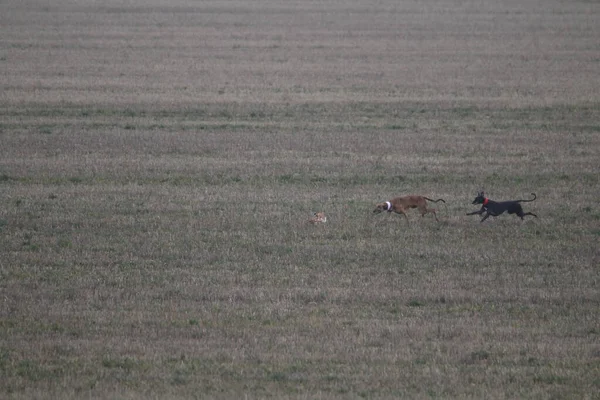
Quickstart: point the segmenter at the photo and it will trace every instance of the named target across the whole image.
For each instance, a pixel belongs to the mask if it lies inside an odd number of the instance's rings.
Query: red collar
[[[482,204],[485,206],[488,204],[489,200],[488,198],[484,198],[484,200]]]

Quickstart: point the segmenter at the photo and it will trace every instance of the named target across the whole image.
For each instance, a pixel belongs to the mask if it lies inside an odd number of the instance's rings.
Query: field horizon
[[[8,399],[311,398],[327,399],[374,398],[599,399],[600,387],[599,297],[600,189],[600,6],[590,1],[383,1],[315,2],[272,0],[157,1],[99,2],[79,0],[48,2],[31,0],[0,3],[0,281],[0,397]],[[410,193],[447,201],[437,205],[439,223],[432,216],[373,214],[374,204]],[[481,222],[472,201],[480,189],[494,200],[538,198],[522,205],[539,218],[504,215]],[[308,218],[318,210],[327,213],[327,224],[311,225]]]

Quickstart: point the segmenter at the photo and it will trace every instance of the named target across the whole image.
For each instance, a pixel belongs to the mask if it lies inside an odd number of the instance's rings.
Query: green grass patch
[[[15,1],[10,11],[19,18],[3,18],[6,82],[0,116],[0,398],[321,398],[325,400],[344,398],[593,398],[598,391],[598,286],[598,177],[600,94],[589,47],[597,39],[588,27],[590,16],[568,2],[529,4],[536,14],[513,12],[498,2],[470,2],[468,25],[462,3],[403,2],[402,13],[385,3],[331,2],[323,15],[309,2],[269,2],[259,10],[240,2],[195,2],[193,7],[153,6],[136,0],[114,8],[78,2],[78,12],[60,6],[37,10]],[[470,202],[481,187],[494,201],[527,198],[534,191],[539,198],[523,206],[540,217],[524,220],[506,214],[484,221],[464,215],[479,208]],[[446,199],[447,205],[433,204],[441,221],[408,209],[408,217],[371,213],[375,203],[408,193]],[[521,39],[531,34],[532,21],[550,21],[555,29],[535,29],[540,44],[523,57]],[[315,210],[327,213],[327,224],[312,225],[306,221]],[[163,34],[150,37],[141,30],[157,20]],[[412,27],[417,20],[420,26],[398,40],[398,26]],[[39,66],[40,49],[47,63]]]

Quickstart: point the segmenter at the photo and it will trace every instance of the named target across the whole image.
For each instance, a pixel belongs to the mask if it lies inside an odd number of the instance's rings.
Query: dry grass
[[[0,5],[0,303],[0,397],[5,398],[391,398],[597,398],[600,391],[599,244],[600,75],[598,7],[594,2],[396,1],[307,2],[269,1],[90,2],[66,0],[52,3],[9,1]],[[371,214],[375,203],[397,195],[414,193],[447,200],[440,223],[412,212],[408,226],[402,217]],[[534,191],[539,199],[524,206],[541,217],[522,221],[507,215],[479,224],[470,202],[482,185],[493,199],[525,198]],[[325,226],[306,224],[311,212],[323,210],[329,217]]]

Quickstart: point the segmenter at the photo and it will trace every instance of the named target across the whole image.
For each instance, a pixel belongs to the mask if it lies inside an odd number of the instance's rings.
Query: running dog
[[[445,200],[441,199],[435,200],[422,196],[416,195],[410,195],[408,196],[397,197],[391,200],[376,204],[376,207],[373,211],[373,213],[380,213],[385,211],[390,212],[394,212],[398,214],[403,214],[407,221],[409,221],[406,212],[408,209],[417,208],[421,214],[422,218],[426,213],[432,213],[437,221],[439,222],[436,214],[436,210],[432,208],[427,208],[427,201],[436,203],[441,201],[445,203]]]
[[[535,193],[531,193],[534,199],[522,200],[518,200],[498,202],[486,198],[483,191],[478,193],[472,204],[482,204],[480,210],[466,214],[469,215],[481,215],[485,213],[480,222],[485,221],[490,215],[495,217],[504,213],[504,212],[508,212],[508,214],[516,214],[523,220],[525,216],[530,215],[537,218],[536,214],[530,212],[524,213],[520,202],[533,202],[536,198]]]

